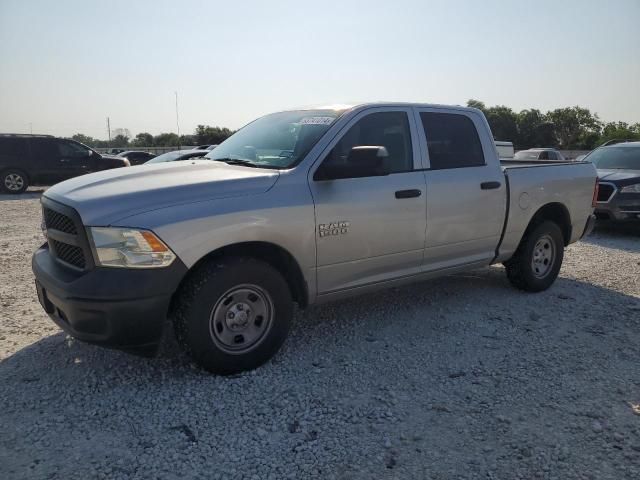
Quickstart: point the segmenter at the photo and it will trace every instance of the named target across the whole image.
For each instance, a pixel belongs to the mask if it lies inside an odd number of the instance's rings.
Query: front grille
[[[640,213],[640,204],[635,204],[637,205],[619,205],[619,209],[624,212],[631,213]]]
[[[57,261],[66,266],[84,270],[92,266],[92,258],[87,236],[79,216],[72,208],[43,197],[42,201],[43,213],[43,220],[50,249],[51,256]]]
[[[598,192],[597,201],[600,202],[605,202],[609,201],[615,190],[614,186],[610,184],[604,183],[600,183]]]
[[[77,231],[76,227],[72,219],[65,215],[45,207],[44,206],[43,211],[44,221],[47,229],[52,229],[60,231],[69,234],[76,235]]]
[[[50,238],[49,241],[55,255],[58,259],[76,267],[83,269],[85,268],[85,257],[82,248],[64,243]]]

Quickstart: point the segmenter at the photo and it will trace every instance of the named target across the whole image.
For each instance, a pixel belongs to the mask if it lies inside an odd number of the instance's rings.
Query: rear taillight
[[[599,191],[599,178],[596,178],[594,189],[593,197],[592,202],[592,207],[595,208],[597,204],[597,200]]]

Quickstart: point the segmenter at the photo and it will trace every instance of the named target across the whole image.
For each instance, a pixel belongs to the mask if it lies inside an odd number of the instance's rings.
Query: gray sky
[[[198,123],[238,128],[257,116],[275,110],[317,104],[388,100],[462,104],[472,97],[491,105],[503,104],[518,110],[525,108],[549,109],[577,105],[589,108],[606,121],[640,122],[640,0],[418,1],[224,1],[52,1],[0,0],[0,131],[29,132],[65,135],[80,133],[106,139],[106,116],[111,117],[111,128],[129,128],[132,133],[176,131],[174,91],[178,90],[181,133],[191,133]]]

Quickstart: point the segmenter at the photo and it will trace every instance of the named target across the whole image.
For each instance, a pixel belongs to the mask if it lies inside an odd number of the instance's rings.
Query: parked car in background
[[[109,148],[106,153],[110,155],[116,155],[125,151],[125,149],[119,148]]]
[[[613,139],[605,142],[601,145],[602,147],[607,146],[618,144],[621,143],[636,142],[640,141],[637,139]]]
[[[599,180],[599,187],[595,212],[596,216],[599,220],[620,221],[640,221],[640,141],[617,143],[598,148],[586,156],[585,160],[593,163],[597,168]]]
[[[118,156],[128,159],[131,165],[138,165],[146,162],[155,157],[156,155],[148,152],[142,151],[125,151],[118,154]]]
[[[538,161],[545,161],[549,160],[554,161],[566,161],[562,154],[557,150],[552,148],[532,148],[527,150],[522,150],[515,153],[514,158],[515,160]]]
[[[205,150],[209,151],[214,149],[219,145],[217,144],[211,144],[207,145],[200,145],[194,148],[197,150]]]
[[[73,140],[44,135],[8,134],[0,134],[0,190],[10,193],[20,193],[25,191],[29,185],[50,185],[74,177],[88,173],[115,168],[124,167],[130,164],[126,158],[99,154],[89,147]]]
[[[213,372],[228,374],[257,367],[276,354],[291,328],[294,301],[302,307],[378,289],[498,263],[504,264],[508,279],[519,289],[536,292],[550,288],[560,271],[565,247],[583,237],[591,228],[597,169],[589,163],[499,161],[487,121],[479,109],[418,104],[376,104],[336,109],[327,108],[278,112],[262,117],[236,132],[203,160],[146,166],[70,180],[47,190],[41,199],[49,243],[35,252],[32,263],[40,302],[53,321],[73,336],[87,342],[149,353],[157,348],[168,314],[173,321],[178,341],[201,366]],[[59,216],[66,219],[60,232]]]
[[[179,150],[170,152],[168,152],[160,155],[144,163],[147,164],[154,164],[159,163],[176,161],[185,160],[193,158],[204,157],[208,152],[204,150]]]
[[[495,141],[495,143],[499,158],[507,160],[514,158],[514,147],[512,142],[504,141]]]

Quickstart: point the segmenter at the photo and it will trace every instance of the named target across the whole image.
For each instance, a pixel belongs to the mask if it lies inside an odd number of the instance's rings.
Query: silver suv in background
[[[502,262],[513,286],[532,293],[549,288],[559,273],[565,248],[591,230],[596,170],[590,163],[500,161],[484,114],[474,108],[396,103],[277,112],[255,120],[207,154],[207,159],[153,164],[100,173],[70,180],[47,190],[41,198],[48,241],[32,256],[38,296],[44,309],[59,326],[80,340],[129,350],[154,352],[161,338],[166,317],[170,318],[181,346],[201,365],[212,372],[227,374],[257,367],[273,356],[284,342],[291,325],[294,301],[299,307]]]

